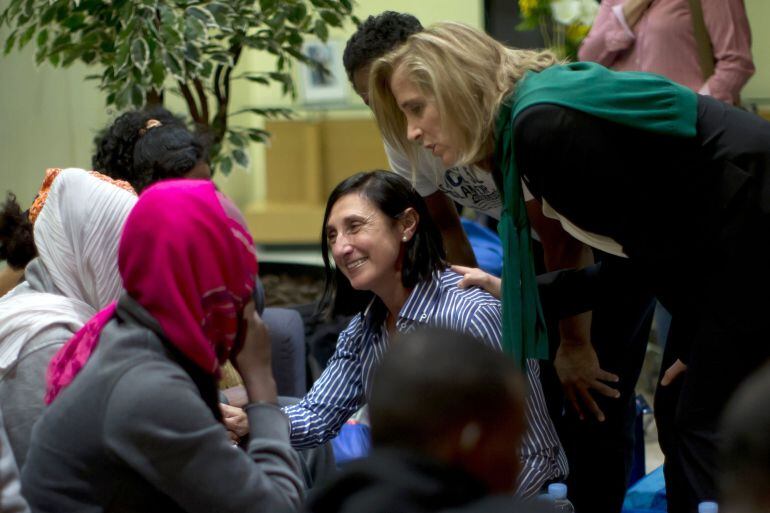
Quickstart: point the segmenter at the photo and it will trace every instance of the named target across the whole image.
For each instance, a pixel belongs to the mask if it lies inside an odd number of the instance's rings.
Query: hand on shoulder
[[[499,300],[501,297],[501,279],[478,268],[473,268],[456,265],[452,265],[450,269],[464,277],[458,283],[458,287],[465,288],[475,286],[483,289]]]

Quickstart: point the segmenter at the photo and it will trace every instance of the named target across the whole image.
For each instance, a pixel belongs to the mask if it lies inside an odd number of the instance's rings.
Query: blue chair
[[[370,428],[366,424],[353,420],[349,420],[341,429],[337,436],[331,442],[337,467],[340,467],[349,462],[367,456],[371,449],[371,439]]]
[[[461,224],[469,240],[478,264],[479,268],[498,277],[502,275],[503,252],[501,242],[498,235],[492,230],[466,218],[461,217]]]

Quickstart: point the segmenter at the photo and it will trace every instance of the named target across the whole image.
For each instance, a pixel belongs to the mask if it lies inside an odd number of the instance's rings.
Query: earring
[[[402,237],[402,241],[405,242],[409,239],[408,238],[407,235],[405,235]]]

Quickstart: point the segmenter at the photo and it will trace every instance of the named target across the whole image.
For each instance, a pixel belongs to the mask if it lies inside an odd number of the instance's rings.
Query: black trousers
[[[629,478],[634,443],[635,399],[635,387],[643,363],[655,301],[631,261],[609,255],[601,255],[601,264],[592,290],[588,292],[592,298],[593,308],[591,335],[601,368],[621,377],[617,387],[621,394],[618,399],[608,398],[598,394],[592,394],[607,418],[600,423],[587,410],[585,420],[580,420],[565,398],[559,381],[551,362],[543,362],[540,366],[544,389],[551,414],[569,461],[570,473],[567,481],[569,496],[578,513],[618,513],[621,509]],[[548,327],[553,353],[558,346],[558,325],[553,321]]]
[[[754,116],[709,99],[699,101],[698,132],[706,147],[713,148],[716,166],[721,167],[720,182],[721,202],[717,227],[713,234],[712,251],[697,256],[687,269],[680,265],[679,272],[694,274],[695,278],[686,289],[674,283],[660,285],[661,296],[671,300],[672,325],[663,360],[662,372],[678,358],[688,365],[687,372],[670,387],[658,387],[655,404],[655,413],[661,447],[665,455],[668,510],[673,513],[694,513],[700,501],[718,499],[720,417],[733,392],[746,377],[770,358],[770,296],[770,197],[770,125]]]

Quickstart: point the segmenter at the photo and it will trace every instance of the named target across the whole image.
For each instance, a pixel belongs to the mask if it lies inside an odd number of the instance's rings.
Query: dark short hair
[[[726,502],[744,501],[743,506],[755,507],[757,511],[764,511],[770,496],[770,410],[767,406],[767,399],[770,395],[770,362],[747,379],[737,390],[726,407],[722,421],[723,440],[721,449],[721,467],[722,473],[720,484]]]
[[[147,177],[138,175],[134,167],[134,152],[136,144],[142,136],[148,120],[153,119],[160,121],[163,126],[176,126],[186,128],[183,120],[162,107],[154,107],[148,109],[128,111],[120,115],[107,127],[98,133],[94,141],[95,145],[95,152],[92,157],[92,165],[93,169],[113,178],[127,181],[137,190],[142,186],[146,186]]]
[[[133,155],[133,169],[138,181],[136,186],[137,192],[157,181],[170,178],[180,178],[187,174],[197,163],[207,156],[203,145],[196,135],[192,133],[185,128],[173,125],[163,125],[148,130],[136,142]]]
[[[348,78],[352,81],[354,72],[390,51],[405,41],[412,34],[422,31],[423,27],[417,18],[410,14],[391,11],[386,11],[376,16],[369,16],[358,28],[348,41],[343,54],[343,62]]]
[[[9,192],[4,203],[0,208],[0,260],[5,260],[13,269],[24,269],[29,262],[38,254],[34,243],[33,228],[32,224],[29,220],[26,212],[23,212],[16,199],[15,195]]]
[[[373,444],[378,447],[394,447],[412,451],[425,452],[440,433],[460,428],[472,421],[478,422],[483,426],[496,426],[504,412],[510,412],[510,405],[522,405],[524,394],[515,362],[508,356],[465,333],[436,328],[427,328],[398,336],[398,343],[393,343],[375,373],[369,407]],[[522,417],[522,430],[525,421]]]
[[[372,297],[372,293],[367,291],[355,291],[339,269],[332,265],[326,233],[326,226],[332,209],[339,199],[347,194],[356,193],[365,198],[388,217],[395,221],[411,206],[420,217],[413,237],[407,241],[402,263],[402,283],[407,288],[413,288],[418,282],[430,280],[435,272],[440,272],[446,268],[446,259],[441,234],[431,217],[424,199],[419,195],[408,180],[393,172],[381,170],[374,170],[353,175],[337,185],[328,198],[322,224],[321,237],[322,256],[325,268],[325,289],[321,304],[321,309],[328,309],[337,314],[348,314],[361,311]]]

